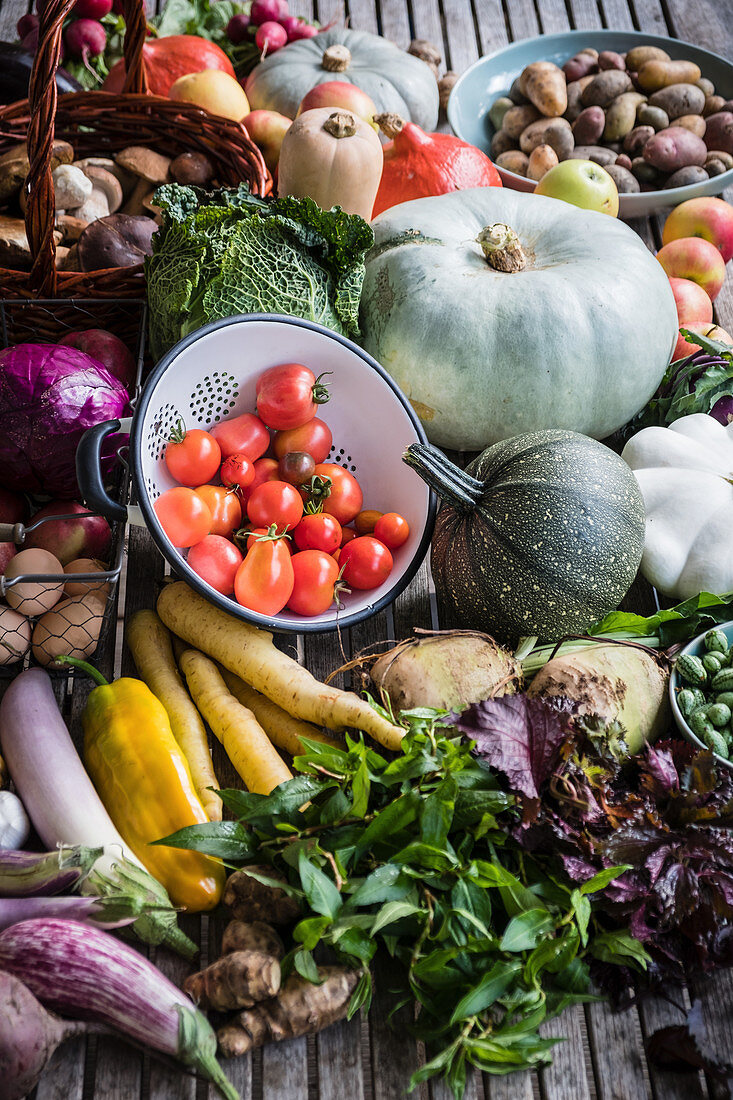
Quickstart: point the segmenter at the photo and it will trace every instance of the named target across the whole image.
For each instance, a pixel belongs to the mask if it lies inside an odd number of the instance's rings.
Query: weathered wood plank
[[[484,1086],[487,1100],[531,1100],[539,1094],[539,1086],[536,1073],[523,1072],[504,1076],[496,1076],[484,1075]]]
[[[378,16],[380,20],[381,34],[395,43],[402,48],[407,48],[412,37],[408,9],[404,0],[380,0],[378,11]]]
[[[35,1091],[35,1100],[81,1100],[84,1086],[84,1067],[87,1041],[83,1036],[63,1044],[54,1054]]]
[[[512,41],[538,36],[540,29],[536,11],[532,0],[508,0],[506,4],[510,27]]]
[[[446,49],[446,66],[459,74],[465,71],[479,56],[479,50],[475,32],[470,0],[444,0],[443,6]]]
[[[302,1038],[274,1044],[264,1047],[262,1051],[262,1094],[264,1098],[282,1098],[282,1100],[308,1100],[308,1065],[306,1040]]]
[[[570,29],[568,13],[564,0],[537,0],[537,7],[542,34],[547,34],[559,33]]]
[[[390,972],[393,968],[388,960],[380,956],[375,964],[375,993],[369,1016],[371,1043],[371,1057],[374,1100],[394,1100],[405,1095],[409,1078],[424,1060],[423,1052],[408,1033],[407,1027],[412,1019],[412,1008],[406,1005],[387,1022],[394,1005],[394,996],[389,992],[394,983]],[[411,1095],[412,1100],[428,1100],[428,1086],[423,1082]]]
[[[606,1004],[589,1004],[586,1009],[586,1014],[597,1095],[599,1100],[627,1100],[632,1097],[642,1100],[651,1096],[648,1078],[644,1071],[645,1059],[637,1013],[634,1009],[616,1013],[612,1012]]]
[[[598,5],[592,0],[569,0],[569,10],[573,29],[582,29],[589,30],[601,29],[603,25]]]
[[[732,56],[733,36],[733,5],[730,0],[721,0],[710,2],[703,0],[668,0],[667,10],[671,23],[670,29],[676,36],[729,58]]]
[[[592,1100],[592,1085],[588,1078],[585,1055],[587,1038],[583,1005],[576,1005],[564,1011],[560,1017],[547,1021],[540,1030],[543,1037],[558,1037],[562,1040],[552,1049],[552,1064],[539,1072],[540,1089],[543,1100],[564,1100],[571,1096],[576,1100]]]
[[[702,1075],[694,1074],[681,1074],[660,1070],[649,1063],[648,1068],[654,1100],[702,1100],[708,1095]],[[645,1042],[658,1029],[683,1023],[685,1016],[683,1011],[665,999],[654,997],[642,999],[639,1007],[639,1011]]]
[[[601,0],[601,6],[603,11],[605,22],[605,26],[614,30],[620,30],[624,29],[633,30],[634,26],[633,20],[627,0]]]
[[[506,45],[509,39],[502,5],[500,0],[476,0],[475,7],[476,22],[478,27],[481,54],[490,54]]]

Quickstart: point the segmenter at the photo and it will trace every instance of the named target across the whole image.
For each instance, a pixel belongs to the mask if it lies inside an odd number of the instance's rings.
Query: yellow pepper
[[[187,762],[173,734],[165,708],[142,681],[127,677],[108,683],[95,668],[85,662],[69,659],[92,675],[98,685],[91,692],[82,716],[85,764],[104,805],[119,833],[151,874],[165,887],[173,903],[191,912],[210,910],[219,903],[225,879],[225,870],[221,862],[198,852],[150,844],[187,826],[205,823],[209,820],[195,790]]]

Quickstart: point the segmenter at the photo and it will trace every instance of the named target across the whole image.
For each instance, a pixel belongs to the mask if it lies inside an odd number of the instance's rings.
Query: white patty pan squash
[[[724,426],[707,414],[696,413],[678,419],[667,428],[654,426],[643,429],[629,440],[621,454],[638,479],[646,509],[645,544],[641,564],[642,574],[663,594],[681,601],[704,591],[720,594],[733,590],[733,446],[733,424]]]
[[[434,130],[437,124],[439,104],[437,81],[432,71],[424,61],[404,51],[385,38],[366,32],[334,27],[309,39],[297,41],[273,54],[257,65],[246,81],[245,90],[251,109],[268,109],[293,119],[304,96],[317,85],[329,81],[341,81],[353,84],[371,97],[379,113],[395,113],[428,131]]]
[[[677,312],[667,277],[655,258],[629,226],[605,214],[586,211],[559,200],[497,188],[477,188],[411,201],[386,210],[372,222],[376,243],[368,254],[360,309],[364,348],[384,366],[412,402],[432,443],[451,449],[478,450],[506,438],[536,430],[563,428],[602,440],[626,423],[649,400],[662,377],[677,339]],[[522,254],[506,243],[504,229],[495,229],[482,248],[477,239],[486,227],[509,226],[517,236]],[[484,254],[484,249],[506,270],[495,270]]]

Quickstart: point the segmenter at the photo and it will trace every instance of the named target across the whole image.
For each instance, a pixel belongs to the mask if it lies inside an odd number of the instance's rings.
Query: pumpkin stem
[[[526,265],[527,260],[518,237],[514,230],[501,222],[483,228],[476,239],[480,246],[487,261],[495,270],[508,273],[513,273],[523,270]]]
[[[346,111],[336,111],[327,118],[323,124],[323,129],[328,133],[335,138],[341,138],[354,136],[357,132],[357,126],[356,121],[353,115]]]
[[[332,72],[343,72],[347,70],[351,62],[352,58],[351,52],[345,45],[339,44],[334,44],[327,47],[323,55],[321,64],[323,69]]]
[[[417,472],[420,477],[443,499],[447,501],[458,511],[467,512],[472,511],[479,505],[485,494],[485,483],[470,476],[450,461],[441,450],[429,444],[410,444],[403,455],[403,461]]]
[[[378,125],[380,129],[390,140],[395,138],[403,129],[405,122],[400,116],[394,113],[386,112],[374,116],[373,121]]]

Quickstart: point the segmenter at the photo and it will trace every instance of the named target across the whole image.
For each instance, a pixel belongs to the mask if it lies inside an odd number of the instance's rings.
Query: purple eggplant
[[[133,905],[132,910],[129,901],[125,897],[100,899],[87,897],[25,897],[21,898],[0,898],[0,931],[22,921],[41,918],[57,918],[88,923],[103,929],[113,929],[133,923],[139,916],[139,904]]]

